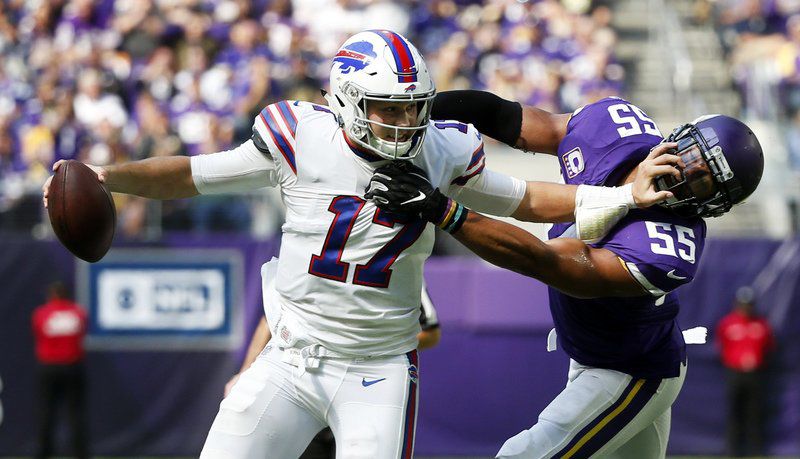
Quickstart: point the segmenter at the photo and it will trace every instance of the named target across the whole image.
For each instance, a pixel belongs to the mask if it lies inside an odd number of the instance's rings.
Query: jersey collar
[[[342,134],[346,143],[350,149],[354,154],[362,159],[371,163],[383,161],[389,161],[386,159],[378,156],[368,151],[352,142],[344,131],[342,129]]]

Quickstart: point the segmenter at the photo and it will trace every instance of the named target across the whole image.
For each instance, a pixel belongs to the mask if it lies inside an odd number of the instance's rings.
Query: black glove
[[[397,160],[379,168],[375,172],[367,188],[365,197],[375,202],[378,207],[384,210],[407,217],[419,217],[436,225],[442,229],[452,233],[458,230],[466,219],[468,212],[466,208],[444,195],[430,183],[424,170],[406,161]]]

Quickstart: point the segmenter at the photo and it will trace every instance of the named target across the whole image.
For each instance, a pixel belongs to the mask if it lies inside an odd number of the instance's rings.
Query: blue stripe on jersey
[[[290,107],[287,101],[282,101],[276,104],[282,117],[286,123],[289,128],[292,137],[294,138],[296,133],[297,119]]]
[[[461,176],[453,180],[451,184],[462,186],[466,184],[470,179],[479,174],[484,170],[485,166],[485,161],[476,170],[471,173],[467,175]]]
[[[467,165],[467,170],[468,170],[475,166],[481,159],[485,157],[484,146],[483,142],[477,149],[476,149],[471,158],[471,160],[468,166]]]
[[[267,128],[274,142],[296,176],[297,173],[295,161],[295,154],[291,145],[281,131],[277,122],[273,117],[267,107],[261,111],[260,116]]]

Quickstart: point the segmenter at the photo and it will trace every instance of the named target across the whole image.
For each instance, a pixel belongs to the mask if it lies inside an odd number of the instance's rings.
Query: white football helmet
[[[410,159],[417,155],[422,145],[430,117],[435,87],[422,56],[409,41],[397,33],[386,30],[371,30],[355,34],[342,45],[334,57],[330,77],[330,93],[325,95],[330,107],[336,115],[348,138],[360,146],[385,159]],[[380,123],[367,119],[367,104],[370,100],[395,102],[414,101],[418,103],[418,116],[415,125],[404,127]],[[371,125],[377,125],[394,130],[394,140],[384,140],[375,135]],[[412,131],[409,140],[400,141],[403,132]]]

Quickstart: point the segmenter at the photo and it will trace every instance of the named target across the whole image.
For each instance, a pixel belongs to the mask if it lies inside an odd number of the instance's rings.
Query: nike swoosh
[[[674,274],[675,270],[675,268],[667,273],[667,277],[672,279],[679,280],[684,280],[688,278],[686,277],[679,276]]]
[[[386,379],[386,378],[377,379],[377,380],[368,381],[364,378],[362,378],[362,386],[367,387],[382,381]]]
[[[400,205],[404,205],[424,200],[427,196],[420,191],[418,191],[418,195],[413,198],[412,198],[401,203]]]

